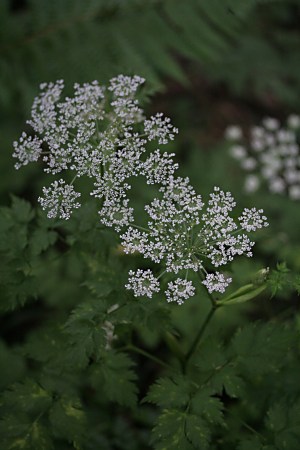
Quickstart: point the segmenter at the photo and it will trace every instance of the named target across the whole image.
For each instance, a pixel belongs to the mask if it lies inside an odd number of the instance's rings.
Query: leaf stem
[[[160,359],[144,350],[132,344],[128,344],[125,348],[125,349],[130,350],[137,353],[142,355],[151,360],[164,367],[168,369],[171,369],[171,367],[166,363]]]

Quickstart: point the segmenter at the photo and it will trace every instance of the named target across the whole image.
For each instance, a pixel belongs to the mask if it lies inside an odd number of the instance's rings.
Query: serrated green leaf
[[[208,427],[206,423],[197,416],[190,414],[188,414],[186,418],[185,429],[185,433],[188,439],[193,445],[195,449],[204,450],[209,449],[210,445],[210,432]]]
[[[38,255],[42,252],[46,250],[48,247],[54,244],[57,238],[57,233],[54,231],[50,231],[46,229],[40,228],[36,228],[33,232],[30,237],[30,241],[29,243],[30,249],[33,255]]]
[[[164,410],[158,420],[158,422],[153,431],[153,433],[155,444],[155,448],[169,450],[184,449],[188,450],[201,449],[205,450],[209,448],[210,434],[209,430],[205,422],[197,416],[185,412],[173,410]]]
[[[283,401],[275,403],[268,411],[266,419],[266,425],[268,429],[272,433],[274,442],[276,448],[281,448],[285,450],[295,450],[299,447],[300,433],[300,403],[299,399],[292,401]]]
[[[111,401],[118,403],[123,406],[134,407],[137,402],[137,391],[138,391],[136,383],[137,377],[133,370],[132,371],[133,361],[124,353],[116,353],[111,350],[106,352],[100,362],[94,365],[91,372],[91,382],[94,388],[103,390],[104,395]]]
[[[31,221],[34,216],[34,212],[32,209],[31,204],[26,201],[25,200],[12,195],[12,204],[11,209],[12,217],[19,223],[27,223]]]
[[[106,344],[104,325],[107,309],[107,302],[96,299],[96,301],[86,302],[82,303],[73,311],[65,325],[64,330],[68,338],[68,342],[70,347],[67,357],[67,362],[72,365],[80,367],[85,367],[88,365],[90,358],[97,360],[101,354]]]
[[[153,436],[155,444],[155,449],[166,450],[173,450],[181,448],[185,450],[193,450],[193,446],[191,444],[188,440],[185,434],[186,414],[183,413],[176,410],[163,410],[153,431]]]
[[[271,290],[272,297],[273,297],[279,292],[285,289],[290,289],[290,279],[289,275],[290,271],[287,267],[286,263],[282,262],[277,264],[276,269],[271,271],[267,280],[267,284]]]
[[[200,388],[192,398],[191,401],[191,407],[193,412],[199,416],[202,417],[212,424],[224,424],[223,413],[223,409],[224,407],[222,401],[218,398],[211,395],[211,390],[206,388]]]
[[[188,403],[190,394],[191,388],[190,384],[186,378],[180,375],[176,375],[171,378],[161,378],[157,380],[155,384],[152,385],[144,400],[155,404],[161,407],[175,408],[179,408],[184,407]]]
[[[263,375],[271,370],[275,371],[283,365],[293,342],[293,336],[289,330],[282,324],[276,324],[250,323],[238,332],[232,340],[232,348],[236,354],[240,365],[242,366],[248,375]]]
[[[200,345],[197,352],[193,358],[194,363],[198,370],[197,382],[200,386],[209,387],[212,394],[216,393],[221,394],[224,387],[227,393],[227,394],[233,397],[237,397],[242,393],[244,386],[243,380],[240,377],[236,369],[236,364],[234,358],[227,354],[226,351],[220,343],[213,339],[209,338]]]

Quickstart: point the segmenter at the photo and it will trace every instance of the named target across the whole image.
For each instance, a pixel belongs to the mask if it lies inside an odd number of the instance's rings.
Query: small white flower
[[[279,129],[277,133],[277,138],[278,142],[286,144],[295,142],[295,134],[293,130]]]
[[[23,165],[27,165],[29,162],[33,162],[38,160],[40,155],[42,151],[41,144],[42,146],[42,141],[36,137],[27,136],[26,132],[23,132],[18,142],[16,141],[13,143],[14,149],[13,157],[17,158],[20,161],[15,164],[15,168],[18,169]]]
[[[132,96],[136,92],[140,85],[144,84],[145,79],[141,77],[136,75],[132,77],[120,74],[116,77],[110,80],[110,85],[108,89],[113,92],[116,97],[128,97]]]
[[[228,126],[225,131],[225,138],[232,141],[236,141],[240,140],[243,136],[242,128],[236,125],[230,125],[232,126]]]
[[[245,208],[242,214],[239,218],[239,222],[240,222],[242,228],[246,230],[248,232],[255,231],[261,228],[266,227],[270,224],[268,224],[266,216],[262,215],[263,214],[263,210],[261,209],[257,210],[256,208],[250,208],[252,209]]]
[[[118,119],[123,121],[124,125],[129,125],[141,122],[143,119],[143,113],[142,109],[138,105],[138,101],[136,100],[129,99],[125,97],[120,97],[111,103],[111,104]]]
[[[286,187],[286,183],[285,182],[282,178],[278,177],[273,177],[275,178],[271,178],[269,182],[269,187],[270,191],[274,193],[281,194],[285,191]]]
[[[240,145],[233,145],[230,149],[230,153],[232,157],[238,160],[242,160],[247,157],[247,152],[244,146]]]
[[[249,157],[247,158],[242,160],[241,165],[242,168],[248,171],[254,170],[257,165],[257,160],[256,162],[255,158]]]
[[[124,252],[128,254],[138,252],[143,254],[146,250],[148,246],[148,234],[145,232],[140,231],[135,229],[131,227],[129,227],[126,232],[121,235],[122,242],[121,243],[124,249]]]
[[[217,272],[213,273],[215,274],[207,274],[206,278],[203,282],[203,285],[205,285],[209,292],[209,293],[216,292],[224,293],[229,284],[232,282],[232,278],[229,277],[225,278],[224,274]]]
[[[140,173],[145,176],[147,180],[147,184],[167,184],[170,177],[174,175],[174,173],[178,168],[178,164],[173,162],[174,153],[169,154],[165,152],[162,155],[159,150],[155,150],[146,160],[146,161],[141,164],[140,169]]]
[[[56,104],[60,98],[61,93],[64,87],[64,83],[63,80],[59,80],[54,83],[42,83],[40,86],[41,92],[38,97],[34,100],[31,112],[31,120],[27,121],[37,133],[42,133],[50,129],[55,129],[57,122],[57,113],[55,108]]]
[[[278,129],[280,125],[279,121],[277,119],[269,117],[266,117],[262,122],[263,125],[267,130],[274,131]]]
[[[144,270],[139,269],[135,272],[131,270],[129,272],[129,276],[128,283],[124,286],[129,290],[133,290],[134,297],[140,297],[145,296],[152,299],[153,294],[159,292],[160,288],[159,286],[159,282],[154,276],[150,269],[144,271]]]
[[[266,142],[262,139],[256,138],[252,140],[250,146],[251,144],[251,148],[256,152],[260,152],[264,150],[266,146]]]
[[[169,140],[173,140],[175,136],[178,132],[177,128],[173,127],[169,118],[168,117],[164,117],[162,113],[157,113],[156,115],[151,117],[151,118],[144,121],[144,131],[150,141],[157,139],[159,144],[168,144]]]
[[[127,206],[130,200],[126,199],[119,202],[111,202],[108,200],[105,201],[103,207],[98,213],[100,216],[101,223],[109,227],[114,227],[118,233],[124,226],[128,226],[130,222],[134,222],[133,212],[133,208]]]
[[[300,116],[295,114],[291,114],[287,119],[287,123],[288,127],[295,129],[298,129],[300,126]]]
[[[260,185],[260,181],[258,176],[256,175],[248,175],[245,179],[245,183],[244,188],[245,186],[245,191],[251,193],[257,191]]]
[[[289,195],[291,199],[295,200],[299,200],[300,198],[300,185],[292,185],[294,186],[290,186],[289,191]]]
[[[172,281],[168,283],[168,288],[166,292],[166,297],[168,302],[177,302],[179,306],[180,305],[184,303],[184,301],[191,297],[195,295],[195,289],[192,283],[192,281],[188,281],[180,278],[177,278],[174,282]]]
[[[70,218],[70,216],[74,209],[78,208],[82,205],[75,200],[82,195],[75,191],[73,185],[66,184],[64,180],[60,179],[59,181],[54,181],[49,188],[43,188],[44,197],[39,197],[38,200],[42,206],[43,210],[48,210],[47,217],[50,218],[54,218],[58,217],[66,220]]]
[[[264,128],[260,126],[255,126],[250,129],[250,134],[252,138],[253,139],[257,139],[262,140],[266,137],[265,136],[266,133]]]

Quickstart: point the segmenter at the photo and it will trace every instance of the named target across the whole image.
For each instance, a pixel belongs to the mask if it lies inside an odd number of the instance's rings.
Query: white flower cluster
[[[16,168],[43,157],[46,172],[55,175],[64,171],[72,172],[73,180],[69,184],[61,178],[43,190],[43,196],[38,199],[50,218],[69,219],[72,211],[80,206],[77,200],[80,194],[74,190],[73,183],[79,177],[86,176],[92,179],[93,187],[91,195],[100,200],[99,215],[101,223],[116,230],[121,236],[124,252],[129,254],[138,252],[153,262],[164,265],[164,272],[157,277],[150,269],[130,271],[126,289],[133,291],[134,297],[145,296],[150,298],[160,291],[160,278],[165,272],[169,278],[174,273],[175,281],[169,281],[166,291],[166,301],[181,304],[195,294],[195,288],[188,278],[189,270],[207,278],[202,282],[209,292],[224,292],[231,280],[219,272],[208,273],[207,266],[218,268],[225,265],[238,255],[252,256],[253,243],[246,233],[255,231],[268,225],[262,210],[245,209],[236,223],[230,214],[236,205],[232,195],[215,188],[206,206],[191,185],[189,179],[176,176],[178,165],[173,161],[174,153],[163,152],[158,148],[150,152],[147,143],[154,140],[160,145],[166,144],[173,139],[178,130],[160,113],[146,120],[136,98],[137,91],[144,81],[141,77],[120,75],[112,80],[107,88],[95,82],[74,86],[74,96],[61,100],[63,81],[41,85],[41,93],[34,102],[30,124],[37,135],[32,137],[23,133],[19,142],[14,143],[14,155],[18,160]],[[132,177],[143,176],[147,184],[158,186],[157,195],[145,208],[148,218],[145,228],[135,222],[133,209],[128,198]],[[234,136],[240,138],[240,131],[236,128]]]
[[[184,303],[184,299],[185,300],[195,295],[195,289],[191,281],[184,280],[179,278],[177,278],[174,283],[173,281],[172,281],[168,283],[168,288],[166,292],[166,297],[168,302],[176,302],[180,305]]]
[[[252,127],[246,137],[239,126],[233,125],[226,129],[225,136],[231,145],[230,152],[232,157],[239,161],[240,167],[248,173],[245,179],[245,192],[255,192],[262,183],[266,183],[270,192],[280,194],[286,194],[291,198],[295,200],[300,200],[300,148],[299,144],[300,122],[300,116],[292,114],[288,117],[285,125],[281,126],[280,122],[277,119],[269,117],[263,119],[261,125]]]
[[[145,209],[149,216],[148,229],[140,231],[131,226],[121,235],[123,248],[126,253],[133,253],[138,252],[154,262],[164,262],[165,272],[177,274],[182,271],[188,274],[189,270],[206,274],[206,278],[203,282],[210,293],[215,292],[223,293],[232,280],[221,273],[208,273],[206,269],[207,265],[217,268],[225,265],[239,255],[252,256],[252,248],[254,244],[246,233],[253,232],[269,225],[262,211],[255,208],[244,210],[236,222],[230,215],[235,206],[235,201],[230,193],[225,193],[216,186],[206,206],[189,183],[189,179],[175,178],[171,176],[168,181],[160,188],[161,198],[155,198]],[[170,282],[166,294],[167,300],[182,304],[185,299],[194,295],[194,288],[191,282],[179,278],[174,282]],[[133,289],[135,293],[140,292],[139,287],[131,286],[127,288]],[[148,292],[152,295],[152,289]]]
[[[45,164],[45,171],[53,175],[67,171],[73,171],[73,180],[79,177],[87,176],[93,179],[94,185],[91,195],[103,199],[103,205],[99,213],[101,222],[106,225],[113,226],[119,231],[133,220],[133,210],[129,206],[127,192],[131,187],[128,181],[131,177],[141,175],[145,176],[148,184],[160,183],[173,174],[177,167],[172,158],[175,154],[161,153],[159,148],[149,156],[146,155],[146,143],[156,139],[158,144],[165,144],[174,138],[177,129],[171,125],[170,120],[161,114],[146,120],[135,96],[139,87],[146,81],[138,76],[129,77],[120,75],[111,80],[108,87],[102,86],[96,81],[80,85],[75,83],[73,97],[61,98],[64,85],[62,80],[52,83],[43,83],[40,87],[42,92],[34,101],[31,113],[31,118],[28,122],[32,127],[36,135],[31,137],[22,132],[20,140],[14,143],[14,156],[18,161],[15,166],[17,169],[33,161],[37,161],[41,156]],[[58,184],[54,184],[52,188],[43,190],[44,197],[39,198],[43,208],[49,211],[48,217],[69,218],[75,203],[67,199],[68,213],[63,213],[63,208],[53,207],[53,203],[61,204],[62,191],[57,189]],[[68,195],[67,189],[64,194]]]
[[[133,290],[134,296],[138,297],[141,296],[146,296],[151,298],[154,292],[159,292],[160,288],[159,285],[159,281],[154,276],[150,269],[144,271],[139,269],[135,272],[131,270],[129,272],[129,277],[128,284],[125,285],[126,289]]]
[[[44,197],[39,197],[38,200],[41,204],[43,209],[48,210],[47,218],[53,218],[58,216],[64,219],[69,219],[73,209],[80,207],[80,203],[76,202],[76,199],[82,195],[76,192],[75,191],[72,185],[65,184],[65,180],[61,179],[58,181],[54,181],[49,188],[43,188]]]
[[[231,283],[232,279],[228,277],[226,279],[224,275],[218,272],[213,273],[215,274],[208,274],[206,278],[207,279],[203,281],[203,283],[207,288],[209,292],[210,293],[215,292],[214,291],[222,293],[224,293],[229,284]]]

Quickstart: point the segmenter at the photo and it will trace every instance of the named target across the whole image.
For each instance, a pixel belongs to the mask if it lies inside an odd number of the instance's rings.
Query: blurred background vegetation
[[[74,82],[97,80],[104,82],[119,73],[143,75],[147,80],[146,91],[152,98],[146,113],[160,110],[170,116],[181,132],[173,147],[182,163],[182,172],[190,177],[192,182],[201,193],[207,194],[215,183],[229,190],[246,204],[240,187],[243,175],[229,158],[223,142],[223,133],[227,125],[237,123],[246,127],[259,122],[262,117],[269,115],[284,119],[289,112],[299,113],[300,79],[300,33],[299,29],[300,11],[300,0],[189,0],[184,2],[172,0],[20,0],[2,0],[0,4],[0,136],[1,142],[0,165],[0,197],[3,204],[8,204],[10,193],[24,197],[34,203],[44,181],[44,175],[34,164],[15,172],[11,156],[13,139],[17,139],[29,114],[33,98],[37,93],[41,82],[64,78],[70,91]],[[273,227],[272,239],[264,241],[265,251],[274,253],[300,267],[300,258],[298,232],[300,219],[295,202],[261,192],[246,201],[265,208]]]
[[[179,136],[170,147],[181,164],[180,174],[190,178],[197,191],[206,197],[214,185],[231,191],[241,207],[263,207],[270,223],[269,230],[261,233],[253,260],[244,259],[232,265],[236,287],[247,282],[256,271],[267,266],[274,268],[279,261],[285,261],[294,272],[300,272],[300,216],[298,202],[262,191],[246,196],[241,188],[244,175],[228,155],[228,149],[223,139],[224,129],[233,122],[246,127],[257,123],[266,115],[284,120],[288,113],[300,113],[300,0],[20,0],[0,0],[0,197],[2,206],[10,205],[12,194],[27,200],[35,207],[42,186],[47,183],[47,177],[36,163],[15,171],[12,156],[12,142],[18,138],[29,115],[32,102],[41,82],[64,79],[70,92],[74,82],[98,80],[104,83],[119,73],[140,75],[146,78],[146,114],[162,110],[179,129]],[[56,262],[53,254],[43,260],[44,267],[40,267],[36,283],[45,283],[36,289],[45,301],[13,315],[5,315],[2,322],[5,341],[13,344],[28,338],[37,343],[39,339],[36,327],[53,312],[62,318],[87,295],[84,288],[77,289],[77,282],[87,276],[80,252],[95,246],[95,234],[88,237],[95,215],[85,226],[82,222],[90,213],[88,207],[77,215],[82,241],[77,254]],[[245,306],[232,308],[230,317],[220,314],[220,323],[241,323],[241,317],[272,318],[281,314],[290,318],[297,311],[298,296],[284,289],[275,300],[264,298]],[[173,322],[182,334],[197,329],[198,319],[195,315],[196,301],[191,301],[190,306],[174,309]],[[163,354],[159,333],[159,320],[154,312],[150,318],[158,329],[157,334],[141,329],[138,338]],[[146,448],[146,439],[142,431],[126,431],[128,442],[114,448]],[[153,377],[153,367],[146,364],[140,386],[142,392]],[[114,439],[121,441],[124,437],[122,417],[117,415]],[[15,380],[20,379],[26,371],[21,361],[15,359]],[[111,272],[109,267],[102,273],[108,285]],[[146,411],[142,419],[135,417],[135,421],[151,422]],[[41,227],[47,227],[45,219],[37,217]],[[114,241],[108,231],[105,246]],[[62,241],[56,252],[60,253],[66,249]],[[20,204],[16,204],[13,217],[17,217]],[[3,384],[13,381],[9,372]],[[140,191],[140,197],[147,198],[148,192]],[[4,362],[9,355],[3,350]],[[111,265],[115,271],[115,261]]]

